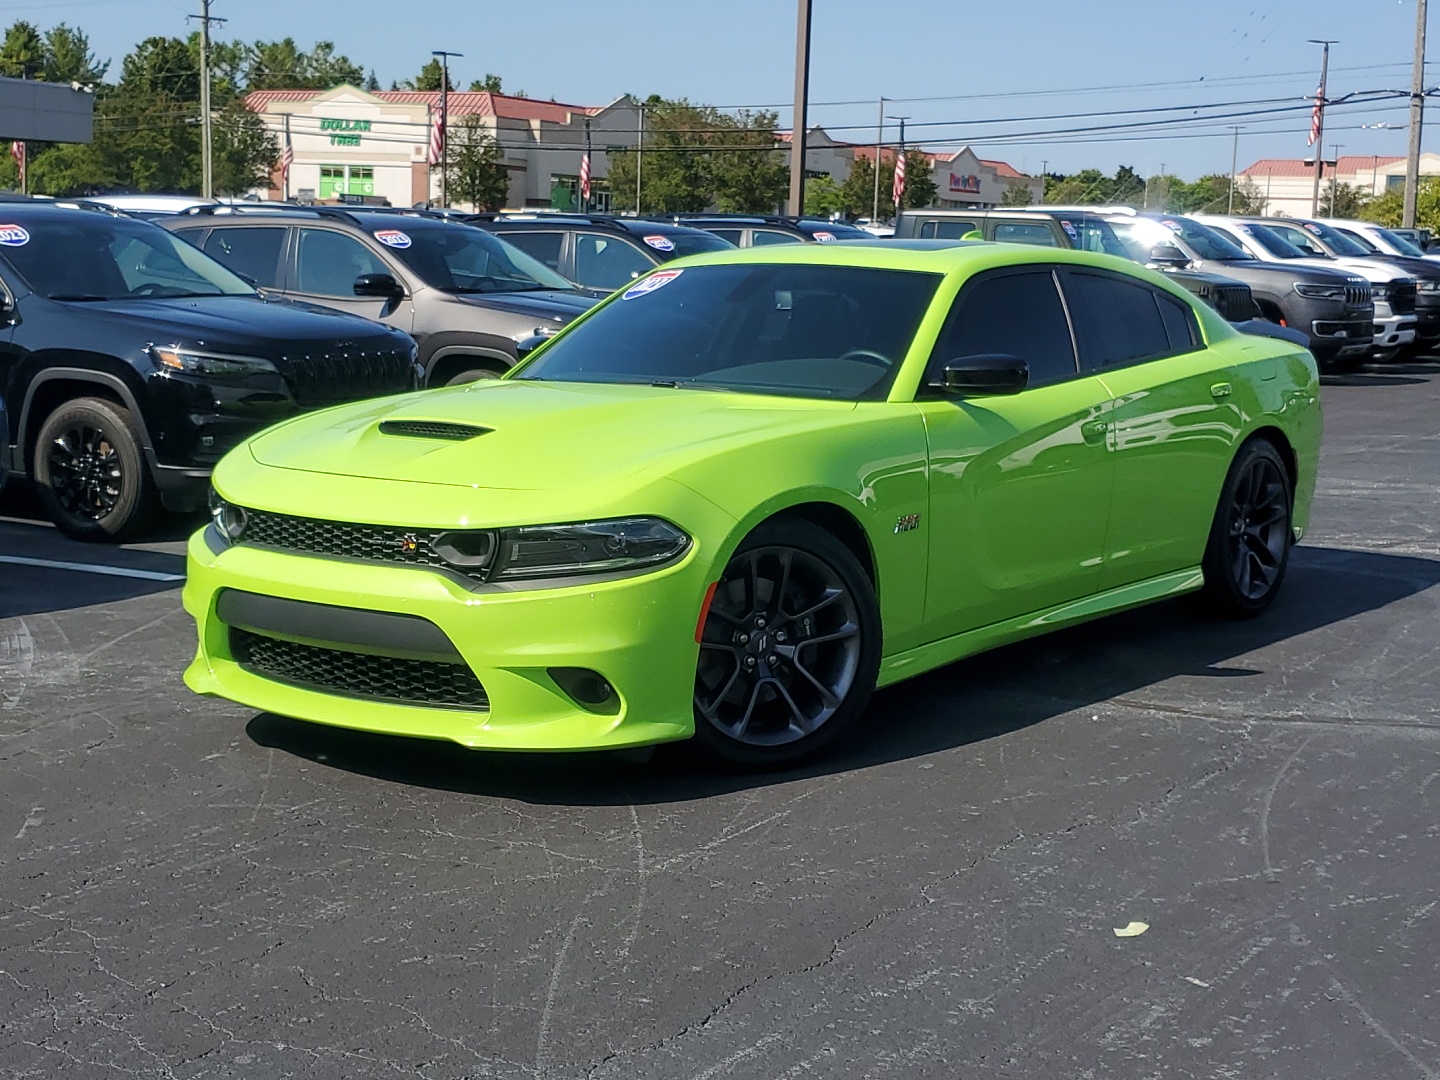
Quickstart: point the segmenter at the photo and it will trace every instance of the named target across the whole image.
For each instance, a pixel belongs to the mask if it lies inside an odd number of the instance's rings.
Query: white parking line
[[[49,569],[66,570],[107,576],[165,582],[183,582],[186,575],[121,567],[22,557],[0,555],[0,563]]]

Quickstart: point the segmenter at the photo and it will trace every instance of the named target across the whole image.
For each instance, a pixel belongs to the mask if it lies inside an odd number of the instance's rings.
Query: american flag
[[[1312,114],[1310,131],[1307,145],[1314,145],[1319,137],[1321,128],[1324,104],[1320,88],[1317,86]]]
[[[579,176],[580,194],[585,203],[589,202],[591,195],[591,169],[590,154],[588,150],[582,157]]]
[[[294,158],[293,148],[288,131],[280,158],[280,171],[282,184],[288,181]]]
[[[437,117],[431,131],[428,156],[428,160],[431,165],[440,164],[443,156],[445,137],[445,123],[443,115]]]
[[[26,144],[22,141],[12,141],[11,152],[17,166],[20,191],[25,191],[26,185],[26,167],[27,163]]]
[[[897,151],[896,155],[892,195],[893,201],[896,207],[900,206],[905,188],[905,154],[903,148]]]

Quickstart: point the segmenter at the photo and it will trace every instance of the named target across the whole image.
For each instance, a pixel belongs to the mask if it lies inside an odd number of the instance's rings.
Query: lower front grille
[[[230,649],[237,663],[245,670],[270,679],[303,688],[353,698],[424,707],[486,711],[489,707],[488,693],[474,673],[465,664],[374,655],[296,643],[230,627]]]

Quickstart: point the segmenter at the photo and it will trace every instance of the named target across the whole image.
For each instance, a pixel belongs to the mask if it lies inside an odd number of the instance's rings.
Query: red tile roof
[[[1246,176],[1295,177],[1306,177],[1314,175],[1314,166],[1300,159],[1271,159],[1259,159],[1240,173]],[[1399,156],[1344,155],[1339,158],[1335,171],[1342,175],[1352,175],[1356,173],[1394,164],[1405,159]]]
[[[572,105],[488,92],[451,91],[448,96],[447,109],[452,116],[479,115],[518,120],[541,120],[565,124],[573,113],[585,116],[598,114],[604,108]],[[253,111],[262,111],[272,102],[296,102],[314,99],[327,91],[301,89],[255,90],[246,96],[245,103]],[[438,91],[400,91],[371,91],[369,95],[391,104],[421,104],[438,111],[440,95]]]

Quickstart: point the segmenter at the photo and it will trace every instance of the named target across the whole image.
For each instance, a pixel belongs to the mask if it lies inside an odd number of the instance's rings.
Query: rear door
[[[1082,367],[1105,383],[1113,398],[1110,444],[1115,461],[1115,484],[1101,580],[1102,591],[1199,565],[1223,481],[1240,434],[1241,420],[1233,391],[1236,374],[1207,349],[1190,305],[1158,288],[1130,277],[1099,270],[1068,268],[1060,275],[1079,343]]]
[[[1111,393],[1098,377],[1079,370],[1071,328],[1053,269],[1030,267],[981,274],[963,287],[937,343],[924,385],[939,381],[947,360],[999,352],[1021,357],[1030,369],[1030,387],[1016,395],[959,398],[932,393],[919,402],[929,439],[931,543],[926,615],[928,636],[934,640],[1085,597],[1097,590],[1112,494],[1114,462],[1105,441]]]
[[[339,230],[315,226],[296,226],[288,292],[293,297],[382,322],[408,332],[412,329],[413,307],[408,299],[390,299],[355,296],[354,281],[363,274],[389,274],[403,283],[405,277],[360,240]]]

